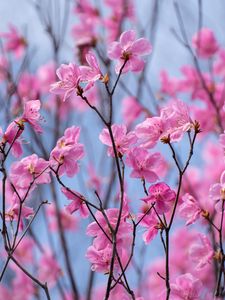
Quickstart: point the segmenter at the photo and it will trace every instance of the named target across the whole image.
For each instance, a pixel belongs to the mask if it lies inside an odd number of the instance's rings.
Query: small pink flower
[[[50,171],[48,167],[49,166],[49,162],[44,160],[45,159],[40,158],[35,154],[34,154],[24,158],[20,161],[13,163],[11,168],[10,177],[11,180],[15,186],[16,187],[23,189],[27,189],[33,180],[35,180],[35,185],[38,184],[42,184],[49,183],[50,181],[50,177],[49,173]]]
[[[127,127],[131,126],[141,114],[144,110],[140,103],[136,100],[136,98],[130,96],[125,98],[122,101],[122,117]]]
[[[100,69],[98,62],[95,55],[90,50],[86,55],[86,60],[88,64],[88,66],[81,66],[80,68],[82,75],[82,81],[86,82],[88,83],[85,88],[85,91],[91,88],[97,80],[101,79],[103,76]]]
[[[79,210],[81,217],[85,218],[88,217],[89,213],[88,209],[85,202],[85,198],[80,194],[79,193],[72,190],[71,191],[63,187],[61,190],[63,194],[68,198],[66,199],[72,200],[72,202],[68,205],[66,206],[66,210],[71,214],[75,213],[74,212]]]
[[[221,211],[222,205],[222,201],[225,201],[225,171],[222,172],[220,179],[220,183],[218,183],[211,185],[209,192],[209,195],[211,199],[215,202],[215,207],[217,211]]]
[[[200,243],[194,242],[191,246],[189,250],[189,254],[191,259],[196,265],[196,270],[200,270],[212,262],[214,254],[214,252],[211,244],[207,236],[203,234],[199,234],[199,237]]]
[[[40,100],[31,100],[26,102],[25,103],[24,108],[24,112],[22,116],[22,120],[29,123],[37,133],[41,133],[42,131],[42,129],[38,123],[41,117],[39,112],[40,108],[41,105]]]
[[[219,47],[215,37],[213,31],[207,28],[203,28],[193,36],[192,42],[193,46],[196,50],[198,55],[203,58],[209,58],[213,56],[218,50]]]
[[[62,274],[62,271],[57,261],[50,252],[48,253],[43,254],[39,262],[38,279],[42,282],[47,282],[48,284],[48,286],[53,287],[56,283],[59,278]]]
[[[180,90],[180,82],[178,79],[174,78],[169,78],[167,71],[163,70],[160,73],[160,80],[161,84],[160,93],[173,97],[175,97]]]
[[[156,144],[158,141],[160,137],[163,132],[163,123],[161,118],[159,117],[151,117],[153,118],[148,118],[143,122],[137,125],[135,129],[135,133],[139,140],[140,140],[140,144],[142,147],[149,148],[153,148]]]
[[[49,62],[40,66],[37,71],[37,77],[40,83],[39,82],[39,87],[41,91],[41,92],[45,93],[49,92],[50,85],[55,82],[56,77],[55,73],[56,67],[55,62],[51,61]]]
[[[18,90],[19,97],[25,101],[29,100],[30,99],[37,99],[39,95],[39,87],[40,89],[38,78],[34,75],[27,72],[23,72],[20,77],[19,79],[18,86],[17,90]]]
[[[149,195],[146,197],[141,200],[143,200],[147,203],[155,203],[155,207],[156,211],[160,214],[167,213],[171,208],[173,204],[176,197],[176,193],[172,190],[170,188],[166,183],[162,182],[161,182],[150,186],[150,188],[148,190]]]
[[[53,169],[58,172],[60,176],[67,174],[67,176],[71,177],[78,173],[79,169],[78,162],[84,155],[84,148],[82,144],[78,143],[79,138],[80,134],[80,128],[78,127],[73,126],[71,127],[66,129],[64,133],[64,136],[59,139],[55,148],[51,151],[50,158],[50,164]]]
[[[160,224],[158,219],[153,209],[149,213],[144,216],[144,214],[139,214],[138,218],[139,220],[142,218],[143,218],[141,222],[140,221],[140,226],[143,226],[146,230],[143,235],[143,239],[146,244],[149,244],[154,238],[157,234],[159,229],[160,229]]]
[[[23,152],[21,144],[22,144],[20,137],[23,131],[23,126],[20,126],[17,121],[19,120],[14,120],[16,121],[11,122],[7,128],[5,133],[4,133],[2,141],[3,143],[7,143],[12,146],[12,154],[17,158],[21,156]]]
[[[6,39],[5,46],[5,50],[8,51],[12,52],[14,53],[16,58],[20,58],[23,54],[27,45],[27,43],[24,37],[19,33],[17,29],[14,25],[10,24],[9,27],[9,32],[7,33],[1,33],[0,36]]]
[[[194,300],[199,300],[202,293],[202,285],[201,281],[189,273],[186,273],[186,274],[178,276],[176,279],[175,283],[171,283],[171,293],[173,296],[177,296],[176,300],[187,300],[185,299]]]
[[[90,236],[94,237],[94,241],[93,244],[99,249],[104,249],[107,245],[109,242],[108,238],[106,237],[105,232],[111,239],[111,231],[108,224],[105,219],[101,212],[97,211],[95,215],[96,220],[97,219],[98,223],[97,225],[97,222],[93,222],[88,225],[86,233]],[[127,250],[128,246],[128,245],[131,241],[132,233],[132,225],[127,222],[127,211],[123,210],[120,224],[117,235],[117,245],[118,249],[126,248]],[[106,214],[111,225],[114,230],[115,228],[118,220],[119,210],[116,208],[111,208],[113,209],[109,209],[105,210],[105,214]],[[98,225],[99,223],[104,230],[104,233]]]
[[[63,64],[57,69],[56,73],[59,79],[59,81],[55,83],[54,82],[51,86],[50,92],[54,93],[55,94],[63,95],[63,101],[64,101],[71,97],[72,94],[75,93],[80,81],[82,75],[79,66],[71,63],[67,65]]]
[[[179,207],[179,212],[180,216],[186,220],[186,225],[189,225],[194,223],[200,217],[202,210],[199,205],[199,204],[196,199],[192,196],[190,194],[186,193],[182,198],[182,203]]]
[[[91,270],[94,271],[105,273],[109,272],[111,259],[112,257],[112,247],[111,245],[107,245],[104,249],[98,249],[93,245],[92,245],[87,249],[86,258],[92,263]],[[118,267],[118,262],[117,265]]]
[[[74,231],[77,229],[78,225],[78,219],[74,216],[73,216],[69,213],[63,208],[64,209],[60,209],[59,214],[59,218],[60,216],[62,226],[64,230],[73,231]],[[47,214],[49,221],[49,227],[51,231],[56,232],[59,230],[58,226],[56,209],[55,208],[53,205],[49,205],[47,209]]]
[[[116,124],[112,125],[112,131],[114,139],[117,152],[119,156],[121,156],[125,154],[129,149],[131,145],[135,143],[137,139],[135,134],[136,133],[132,132],[127,133],[127,129],[125,125],[119,125]],[[100,141],[104,144],[105,144],[109,147],[107,152],[109,156],[114,156],[114,152],[111,138],[108,129],[103,129],[100,135],[99,136]]]
[[[114,42],[109,46],[108,53],[108,57],[113,60],[118,60],[115,69],[117,75],[120,71],[126,60],[126,63],[122,71],[124,73],[129,71],[138,72],[142,71],[144,67],[144,61],[138,57],[141,56],[146,55],[151,53],[152,48],[149,42],[145,38],[141,38],[136,40],[136,34],[134,30],[130,30],[122,33],[120,37],[120,42]]]
[[[161,157],[160,153],[158,153],[150,154],[146,149],[142,148],[134,148],[129,151],[127,156],[126,163],[129,166],[133,169],[131,173],[130,177],[144,179],[149,182],[154,182],[158,180],[158,175],[157,175],[155,170],[158,166],[159,161],[160,163]]]
[[[170,135],[171,142],[172,141],[180,141],[183,136],[183,134],[192,128],[192,120],[191,120],[188,106],[182,101],[177,99],[173,99],[175,100],[170,101],[167,105],[161,109],[161,112],[160,116],[162,120],[163,124],[163,136],[166,135]]]

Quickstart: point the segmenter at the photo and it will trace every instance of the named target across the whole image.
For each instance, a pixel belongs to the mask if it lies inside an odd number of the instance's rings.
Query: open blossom
[[[156,144],[160,137],[163,132],[163,123],[161,118],[159,117],[151,117],[153,118],[148,118],[143,122],[137,125],[135,129],[135,133],[139,140],[141,146],[147,148],[153,148]]]
[[[184,133],[191,129],[193,123],[190,117],[189,109],[187,105],[182,101],[177,99],[173,99],[175,100],[170,101],[166,106],[161,109],[161,113],[160,116],[162,120],[163,124],[163,134],[161,135],[170,135],[170,140],[173,141],[178,141],[182,138]]]
[[[71,63],[67,65],[63,64],[57,69],[56,73],[59,79],[59,81],[55,83],[54,82],[51,86],[50,92],[54,93],[55,94],[63,95],[63,101],[64,101],[71,97],[71,95],[75,92],[76,92],[78,86],[81,78],[81,72],[80,67],[72,63]]]
[[[196,265],[196,270],[200,270],[212,262],[214,254],[214,252],[211,244],[207,236],[203,234],[199,234],[199,242],[194,242],[189,249],[189,255],[191,259]]]
[[[143,108],[139,102],[134,97],[130,96],[126,97],[122,100],[122,115],[124,122],[125,123],[127,127],[131,126],[133,122],[135,122],[138,117],[140,116],[144,109]]]
[[[0,36],[4,38],[6,40],[5,43],[5,50],[8,51],[12,52],[14,53],[16,58],[20,58],[23,54],[27,45],[27,43],[24,37],[19,33],[17,29],[14,25],[10,24],[9,27],[9,32],[5,33],[1,33]]]
[[[19,97],[25,101],[29,100],[30,99],[37,99],[39,95],[39,89],[40,87],[38,79],[35,75],[27,72],[23,72],[20,77],[19,80],[17,89]]]
[[[136,34],[134,30],[124,31],[121,35],[119,42],[114,42],[109,46],[108,53],[108,57],[113,60],[118,60],[115,69],[117,75],[121,70],[123,66],[122,72],[124,73],[129,71],[138,72],[142,71],[144,67],[144,61],[139,57],[145,55],[150,54],[152,48],[149,42],[144,38],[136,39]]]
[[[47,253],[44,253],[40,259],[39,263],[38,278],[40,281],[44,282],[48,282],[49,287],[53,287],[59,278],[62,274],[62,271],[55,257],[48,251]]]
[[[168,95],[172,97],[175,97],[177,93],[180,89],[180,82],[178,79],[174,78],[169,78],[167,71],[163,70],[160,73],[160,80],[161,84],[160,93]]]
[[[213,31],[207,28],[203,28],[193,36],[192,42],[193,46],[196,50],[198,55],[203,58],[209,58],[211,57],[218,51],[219,47],[215,37]]]
[[[49,163],[50,162],[43,160],[45,159],[39,158],[35,153],[31,155],[24,158],[20,161],[13,163],[11,168],[10,177],[11,180],[16,187],[23,189],[27,189],[32,181],[35,179],[35,184],[43,184],[48,183],[50,182],[49,167],[48,169]]]
[[[220,183],[218,183],[211,185],[209,192],[209,195],[211,199],[215,202],[215,207],[217,211],[221,211],[222,205],[222,201],[225,201],[225,171],[222,172],[220,179]]]
[[[91,88],[94,84],[94,82],[102,78],[103,78],[98,62],[95,55],[90,50],[86,55],[86,60],[88,64],[88,66],[81,66],[80,68],[82,75],[82,81],[86,82],[88,83],[85,88],[85,91]]]
[[[143,235],[143,239],[146,244],[149,244],[154,238],[157,234],[159,229],[161,229],[162,228],[156,215],[156,214],[152,208],[150,212],[144,216],[144,214],[139,214],[138,219],[139,217],[139,221],[142,217],[141,223],[140,221],[140,226],[143,226],[145,229],[145,231]]]
[[[155,203],[155,208],[158,213],[161,214],[168,212],[171,208],[173,204],[176,197],[176,193],[172,190],[170,188],[166,183],[162,182],[160,182],[149,187],[148,191],[149,195],[146,197],[141,200],[143,200],[147,203]]]
[[[12,146],[12,153],[15,157],[19,157],[21,156],[23,152],[21,144],[22,144],[20,137],[22,133],[24,128],[18,124],[17,120],[14,120],[14,121],[10,123],[5,132],[2,139],[2,143],[7,143]]]
[[[186,220],[186,225],[189,225],[194,223],[200,216],[202,212],[202,210],[197,200],[191,195],[187,193],[182,197],[182,203],[179,207],[179,212],[180,216]]]
[[[80,128],[75,126],[66,129],[64,133],[64,136],[59,139],[56,146],[52,151],[50,155],[50,164],[53,169],[58,172],[61,177],[63,174],[67,174],[67,176],[71,177],[75,175],[79,170],[78,162],[84,155],[84,148],[82,144],[78,143],[79,138],[80,134]]]
[[[91,263],[92,264],[91,269],[93,271],[101,272],[105,273],[109,272],[110,268],[110,264],[112,256],[112,246],[108,244],[105,248],[101,249],[96,248],[96,246],[92,245],[87,249],[86,257]]]
[[[172,295],[177,297],[176,300],[187,300],[185,299],[194,300],[199,300],[202,293],[202,284],[200,280],[196,278],[191,274],[187,273],[178,277],[177,276],[175,283],[171,283],[171,293]]]
[[[41,66],[40,66],[37,71],[37,78],[39,82],[39,87],[41,91],[41,92],[45,93],[49,92],[50,85],[55,82],[56,77],[55,73],[56,67],[55,62],[51,61]]]
[[[38,123],[41,117],[39,112],[40,108],[41,105],[40,100],[29,100],[31,101],[26,101],[24,107],[24,112],[22,116],[22,120],[25,122],[28,122],[33,128],[36,132],[41,133],[42,131],[42,129]]]
[[[66,210],[71,214],[75,213],[74,212],[79,210],[81,217],[85,218],[88,216],[89,212],[85,202],[85,198],[80,194],[79,193],[72,190],[71,191],[63,187],[61,190],[63,194],[68,198],[66,199],[72,200],[72,202],[68,205],[66,206]]]
[[[112,125],[112,131],[114,139],[117,152],[118,155],[121,156],[125,154],[129,149],[131,145],[135,143],[137,139],[135,134],[136,133],[132,132],[127,133],[127,129],[125,125],[119,125],[116,124]],[[107,152],[109,156],[115,156],[114,152],[112,142],[110,135],[109,130],[105,128],[105,130],[104,128],[99,136],[100,141],[104,144],[105,144],[109,147]]]
[[[158,166],[159,161],[160,163],[161,157],[160,153],[152,153],[154,154],[149,153],[146,149],[138,147],[135,148],[131,149],[128,153],[126,161],[126,164],[132,168],[132,171],[130,177],[144,179],[149,182],[154,182],[158,180],[158,176],[156,171],[154,170],[159,167]]]
[[[102,213],[98,211],[97,211],[95,215],[96,219],[101,226],[101,228],[98,226],[97,222],[93,222],[88,225],[86,233],[90,236],[95,237],[94,240],[93,244],[99,249],[104,249],[109,242],[109,241],[105,234],[105,232],[109,235],[107,236],[111,237],[111,232],[107,222],[106,221]],[[132,226],[127,221],[127,212],[123,211],[120,224],[116,238],[117,240],[117,244],[118,248],[123,248],[123,247],[127,248],[132,236]],[[105,214],[106,214],[111,225],[114,230],[116,227],[117,222],[119,213],[119,209],[115,208],[111,208],[113,209],[109,209],[105,210]],[[104,233],[101,229],[102,227],[104,231]]]

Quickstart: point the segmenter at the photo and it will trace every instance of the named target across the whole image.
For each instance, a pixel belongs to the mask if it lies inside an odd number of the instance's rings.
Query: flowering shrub
[[[82,0],[62,2],[48,0],[34,2],[32,8],[39,18],[52,45],[53,58],[35,68],[29,59],[33,56],[32,43],[21,29],[11,24],[6,32],[1,32],[0,75],[1,126],[0,131],[0,169],[1,179],[0,234],[0,300],[58,299],[63,300],[96,299],[135,300],[174,300],[225,299],[225,255],[224,251],[225,225],[224,219],[225,201],[225,161],[224,157],[225,141],[225,50],[220,43],[216,32],[202,25],[203,1],[198,1],[199,29],[190,36],[187,32],[182,9],[176,2],[173,7],[179,26],[173,32],[175,37],[190,55],[191,61],[180,65],[180,76],[171,76],[164,68],[157,76],[158,88],[153,88],[151,82],[153,75],[147,70],[154,53],[160,7],[159,0],[152,1],[151,26],[142,27],[138,14],[138,5],[132,0],[104,0],[100,1]],[[68,46],[66,30],[71,25],[73,56],[69,61],[64,46]],[[67,24],[70,14],[74,17],[73,24]]]

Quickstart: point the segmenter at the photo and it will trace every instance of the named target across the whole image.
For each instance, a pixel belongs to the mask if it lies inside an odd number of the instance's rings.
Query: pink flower
[[[6,39],[5,48],[6,51],[9,51],[14,53],[16,58],[20,58],[23,54],[26,47],[27,47],[27,43],[23,36],[19,33],[17,29],[14,25],[10,24],[9,27],[9,32],[7,33],[1,33],[0,36]]]
[[[71,63],[67,65],[63,64],[57,69],[56,73],[59,79],[59,81],[57,82],[52,84],[51,87],[50,92],[54,93],[55,94],[63,95],[63,101],[64,101],[71,97],[71,96],[76,90],[79,84],[81,77],[81,71],[79,67],[76,65]]]
[[[80,194],[79,193],[72,190],[71,191],[63,187],[61,190],[62,192],[67,198],[68,199],[73,201],[68,205],[67,204],[66,210],[71,214],[75,213],[74,212],[79,210],[81,217],[85,218],[88,217],[89,212],[85,202],[85,198]]]
[[[19,120],[16,120],[11,123],[10,123],[3,136],[2,142],[5,143],[7,143],[12,146],[12,154],[16,157],[18,157],[22,155],[23,151],[22,149],[20,137],[23,131],[23,126],[19,126],[21,125],[16,122]]]
[[[99,249],[104,249],[109,242],[108,238],[106,237],[105,232],[111,239],[111,231],[105,219],[105,218],[101,212],[97,211],[95,215],[95,217],[100,225],[104,229],[104,233],[101,229],[97,223],[97,222],[92,222],[92,223],[88,225],[86,233],[90,236],[94,237],[94,241],[93,244]],[[131,241],[132,233],[132,225],[127,222],[127,212],[123,210],[120,224],[117,235],[117,245],[118,249],[124,248],[128,250],[128,246]],[[119,211],[117,208],[113,208],[105,210],[105,214],[106,214],[111,225],[114,230],[115,228],[117,223]]]
[[[77,218],[73,216],[64,209],[61,209],[59,212],[59,218],[60,216],[62,226],[64,230],[74,231],[77,229],[78,225],[78,220]],[[47,214],[49,221],[49,227],[51,231],[56,232],[59,230],[58,226],[56,209],[55,208],[53,205],[49,205],[47,209]]]
[[[202,293],[202,284],[200,280],[194,277],[190,273],[186,273],[186,274],[178,276],[176,279],[175,283],[171,284],[171,292],[173,296],[177,296],[176,300],[187,300],[185,299],[194,300],[199,300]]]
[[[22,116],[23,121],[29,123],[37,133],[41,133],[42,131],[42,129],[38,123],[38,122],[40,119],[40,112],[39,114],[40,107],[41,105],[40,100],[31,100],[26,102],[25,103],[24,108],[24,112]]]
[[[78,143],[79,138],[80,134],[80,128],[78,127],[73,126],[71,127],[66,129],[64,133],[64,136],[59,139],[55,148],[51,151],[50,158],[50,164],[53,169],[58,172],[61,177],[63,174],[67,174],[67,176],[71,177],[78,173],[79,169],[78,162],[84,155],[84,148],[82,144]]]
[[[203,28],[193,36],[192,41],[193,46],[196,50],[198,55],[203,58],[209,58],[213,56],[218,50],[219,47],[215,37],[213,31],[207,28]]]
[[[57,261],[50,252],[48,253],[43,254],[39,262],[38,278],[40,281],[45,283],[46,281],[48,284],[48,286],[53,287],[59,278],[62,274],[62,273],[61,269]]]
[[[175,100],[170,101],[167,105],[161,109],[161,113],[160,116],[162,120],[163,124],[163,134],[161,135],[166,135],[164,136],[170,135],[171,142],[172,141],[178,141],[182,138],[184,133],[191,129],[192,125],[192,120],[191,120],[188,106],[182,101],[177,99],[173,99]]]
[[[87,19],[82,17],[81,22],[81,23],[76,24],[72,29],[72,35],[76,43],[76,47],[79,47],[81,50],[87,47],[88,50],[94,45],[98,39],[98,36],[96,32],[96,28],[93,23],[93,19]]]
[[[214,254],[214,252],[210,242],[207,236],[203,234],[199,234],[200,243],[194,242],[191,246],[189,250],[189,254],[191,259],[195,264],[196,268],[196,270],[200,270],[212,262]]]
[[[222,172],[220,179],[220,183],[218,183],[211,185],[209,192],[209,195],[211,199],[215,202],[215,207],[217,211],[221,211],[222,205],[222,201],[225,201],[225,171]]]
[[[92,264],[91,269],[93,271],[101,272],[105,273],[109,272],[111,259],[112,257],[112,246],[108,245],[103,249],[98,249],[93,245],[91,245],[87,250],[86,257],[91,263]]]
[[[151,53],[152,48],[149,42],[145,38],[141,38],[136,40],[136,34],[134,30],[130,30],[122,33],[120,37],[120,42],[114,42],[109,46],[108,53],[108,57],[113,60],[118,60],[116,65],[115,70],[118,75],[119,71],[120,73],[122,66],[123,68],[122,72],[124,73],[129,71],[138,72],[142,71],[144,67],[144,61],[138,57],[141,56],[146,55]],[[124,63],[126,65],[123,67]]]
[[[160,153],[158,153],[150,154],[146,149],[142,148],[134,148],[129,151],[127,156],[126,163],[129,166],[133,169],[131,173],[130,177],[144,179],[149,182],[154,182],[158,180],[158,176],[156,173],[155,169],[161,159],[161,157]]]
[[[112,126],[112,131],[114,139],[117,152],[118,156],[123,156],[129,149],[130,146],[136,142],[136,136],[134,132],[131,132],[127,133],[127,129],[125,125],[119,125],[115,124],[113,125]],[[100,141],[104,144],[105,144],[109,147],[107,152],[109,156],[115,156],[111,139],[108,129],[103,129],[100,135],[99,136]]]
[[[141,200],[143,200],[147,203],[155,203],[155,207],[156,211],[160,214],[167,213],[171,208],[173,204],[176,197],[176,193],[172,190],[170,188],[166,183],[162,182],[161,182],[150,186],[150,188],[148,190],[149,195],[146,197]]]
[[[146,244],[149,244],[154,238],[157,234],[159,229],[161,228],[161,223],[160,225],[158,218],[152,208],[150,212],[143,217],[144,214],[139,214],[138,218],[139,220],[142,218],[143,218],[141,222],[140,221],[140,225],[147,229],[146,230],[143,235],[143,239]]]
[[[136,98],[130,96],[128,97],[127,97],[122,100],[122,117],[127,127],[131,126],[133,122],[137,121],[136,120],[141,114],[144,110],[140,103],[136,100]]]
[[[175,97],[180,90],[180,82],[178,79],[174,78],[169,78],[167,71],[163,70],[160,73],[160,79],[161,85],[160,92],[163,94],[165,94],[172,97]]]
[[[19,79],[18,86],[18,91],[19,97],[25,101],[29,100],[30,99],[37,99],[39,95],[39,91],[40,85],[39,87],[39,82],[36,76],[27,72],[23,72],[25,73],[22,73]]]
[[[182,218],[186,219],[186,225],[189,225],[194,223],[200,216],[202,212],[202,210],[199,205],[199,204],[195,198],[191,195],[187,193],[184,196],[183,194],[182,201],[183,201],[179,208],[179,213]]]
[[[50,85],[55,82],[56,77],[55,73],[56,67],[55,62],[51,61],[41,66],[40,66],[37,71],[37,77],[40,83],[39,85],[40,89],[43,93],[45,93],[49,92]]]
[[[48,169],[49,163],[50,162],[43,160],[45,159],[40,158],[35,154],[34,154],[24,158],[20,161],[13,163],[11,168],[10,177],[10,178],[12,182],[15,186],[16,187],[23,189],[27,189],[34,179],[35,185],[48,183],[50,182],[49,167]]]
[[[88,64],[88,66],[81,66],[80,68],[82,75],[82,81],[86,82],[88,83],[85,88],[85,91],[91,88],[97,80],[101,79],[103,76],[100,69],[98,62],[95,55],[90,50],[86,55],[86,60]]]
[[[163,123],[161,118],[159,117],[151,117],[153,118],[148,118],[143,122],[137,125],[135,129],[135,133],[138,138],[140,141],[140,145],[146,148],[153,148],[156,144],[160,137],[163,132]]]

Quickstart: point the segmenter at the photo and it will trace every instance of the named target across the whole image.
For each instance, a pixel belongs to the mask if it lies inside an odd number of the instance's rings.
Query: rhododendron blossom
[[[56,146],[52,151],[50,155],[50,162],[51,168],[52,166],[57,173],[58,171],[60,175],[66,174],[70,177],[74,176],[79,170],[78,161],[79,160],[84,156],[84,149],[82,144],[78,143],[79,138],[80,134],[80,128],[78,127],[73,126],[71,127],[66,129],[63,137],[62,137],[57,141],[57,145]]]
[[[130,175],[133,178],[138,178],[143,179],[149,182],[154,182],[158,180],[159,178],[155,170],[157,168],[161,158],[160,153],[152,153],[154,154],[149,153],[146,149],[136,147],[136,148],[131,149],[128,153],[126,161],[126,164],[132,168],[132,171]]]
[[[183,203],[179,206],[179,212],[180,216],[186,220],[186,225],[189,225],[194,223],[200,216],[203,211],[200,207],[200,206],[196,199],[191,195],[187,193],[182,197],[182,199]]]
[[[113,60],[118,60],[116,65],[115,70],[117,74],[121,71],[124,73],[129,71],[138,72],[142,71],[144,67],[144,61],[138,57],[149,54],[150,54],[152,48],[149,42],[145,38],[141,38],[136,40],[136,34],[134,30],[124,31],[121,35],[119,42],[114,42],[109,46],[108,53],[109,58]]]
[[[34,180],[34,185],[41,184],[45,184],[50,182],[50,178],[49,171],[50,173],[49,165],[48,161],[43,160],[45,159],[40,158],[35,154],[26,157],[21,160],[21,161],[13,163],[11,168],[10,177],[14,185],[18,188],[23,189],[27,189]]]
[[[176,197],[176,193],[172,190],[170,188],[166,183],[162,182],[160,182],[149,187],[148,192],[148,196],[142,199],[143,200],[147,203],[155,203],[155,208],[158,213],[161,214],[168,212],[172,207],[173,204]]]
[[[131,145],[135,143],[137,139],[135,134],[136,133],[132,132],[127,133],[127,129],[125,125],[119,125],[116,124],[112,125],[112,133],[115,143],[116,150],[118,156],[123,156],[129,149]],[[108,129],[103,129],[100,135],[99,136],[100,141],[104,144],[105,144],[109,147],[107,151],[108,155],[113,156],[115,156],[112,140]]]
[[[50,91],[55,94],[63,95],[63,101],[65,101],[70,98],[72,94],[77,92],[77,88],[79,84],[81,77],[81,72],[80,67],[76,65],[71,63],[67,65],[63,64],[57,69],[56,73],[59,79],[59,81],[55,83],[52,84],[51,87]]]
[[[203,58],[209,58],[216,53],[219,47],[215,37],[213,31],[207,28],[202,28],[201,30],[194,35],[192,41],[193,45],[196,50],[198,55]]]
[[[72,200],[72,202],[68,205],[66,206],[66,210],[71,214],[75,213],[74,212],[79,210],[81,217],[86,218],[88,215],[89,214],[88,209],[85,202],[85,198],[80,194],[74,191],[67,190],[66,188],[62,188],[61,190],[64,195],[70,200]]]
[[[177,276],[175,283],[172,283],[171,286],[172,291],[172,295],[175,296],[177,300],[183,300],[188,299],[193,300],[197,300],[201,299],[202,289],[202,285],[201,281],[190,274],[191,273],[187,273],[178,277]]]
[[[192,261],[195,262],[196,266],[196,270],[200,270],[206,266],[206,265],[211,263],[213,259],[214,253],[214,252],[211,245],[209,240],[208,237],[202,234],[199,234],[199,237],[200,243],[197,243],[197,241],[191,245],[190,249],[189,250],[189,254]]]

